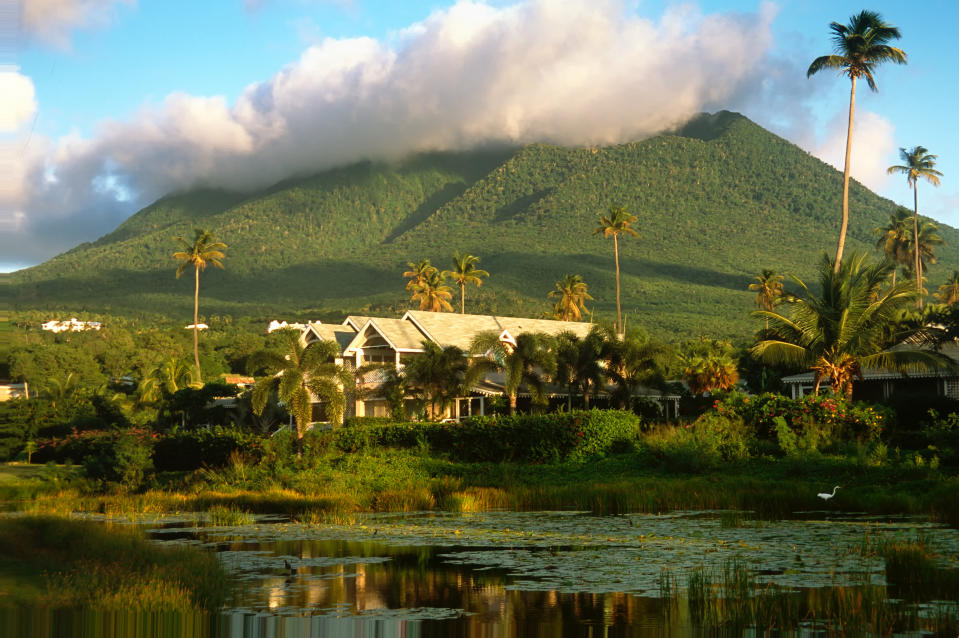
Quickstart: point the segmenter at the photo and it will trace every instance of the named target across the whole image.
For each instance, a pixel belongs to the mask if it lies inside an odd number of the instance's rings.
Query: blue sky
[[[885,167],[899,162],[898,147],[922,145],[939,156],[942,187],[920,184],[920,212],[959,227],[959,135],[952,121],[959,90],[953,39],[959,4],[947,0],[910,5],[885,1],[865,5],[815,0],[673,2],[669,1],[557,0],[475,3],[351,0],[211,0],[196,2],[141,0],[21,0],[19,33],[0,32],[0,131],[5,172],[0,187],[0,270],[7,271],[40,262],[81,242],[95,239],[164,193],[199,185],[241,187],[368,157],[392,158],[426,148],[464,148],[487,140],[544,141],[573,144],[609,143],[651,135],[685,114],[722,108],[737,110],[841,169],[850,82],[829,72],[807,80],[804,73],[813,57],[831,52],[828,25],[867,7],[900,28],[909,65],[878,69],[879,94],[859,84],[852,174],[879,193],[911,207],[912,198],[903,178],[885,176]]]

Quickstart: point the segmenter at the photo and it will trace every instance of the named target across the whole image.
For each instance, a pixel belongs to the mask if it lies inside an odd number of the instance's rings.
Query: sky
[[[829,24],[869,8],[900,29],[909,64],[878,67],[876,94],[861,82],[857,85],[852,175],[878,193],[911,208],[913,195],[902,176],[887,176],[886,167],[901,163],[899,148],[921,145],[937,156],[942,185],[919,184],[920,212],[959,228],[959,133],[953,117],[959,98],[959,66],[954,44],[959,2],[936,0],[909,5],[883,0],[865,6],[838,0],[699,0],[521,0],[448,2],[429,0],[0,0],[0,273],[27,267],[109,232],[130,215],[166,194],[202,186],[248,190],[362,159],[395,159],[422,150],[461,150],[492,142],[587,145],[620,143],[654,135],[702,111],[735,110],[842,170],[850,81],[828,70],[806,79],[812,59],[832,52]]]

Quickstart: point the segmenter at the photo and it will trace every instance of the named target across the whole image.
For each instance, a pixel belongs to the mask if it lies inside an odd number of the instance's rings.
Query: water
[[[346,521],[315,525],[295,524],[278,517],[258,517],[253,525],[210,527],[203,518],[188,516],[136,520],[156,542],[190,544],[214,551],[239,584],[233,601],[218,614],[98,614],[78,611],[20,610],[0,613],[0,634],[40,636],[214,636],[228,638],[302,636],[447,636],[556,635],[629,636],[692,631],[696,622],[685,609],[668,611],[669,597],[663,598],[664,574],[681,594],[691,575],[717,575],[732,563],[746,565],[758,587],[772,587],[795,597],[811,591],[887,586],[882,559],[862,549],[882,539],[923,540],[934,550],[943,569],[959,569],[959,531],[916,520],[809,512],[791,521],[750,521],[718,512],[683,512],[666,515],[595,516],[574,512],[489,512],[471,514],[419,513],[358,515]]]

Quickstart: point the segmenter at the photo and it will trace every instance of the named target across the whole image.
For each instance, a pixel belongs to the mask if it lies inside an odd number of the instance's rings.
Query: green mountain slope
[[[409,306],[401,274],[407,261],[429,258],[447,268],[455,249],[476,254],[492,276],[481,289],[468,289],[468,311],[539,316],[550,309],[545,295],[565,273],[580,274],[589,283],[597,317],[611,318],[615,306],[612,243],[591,234],[599,215],[614,203],[639,216],[640,239],[622,240],[623,305],[629,320],[665,337],[747,335],[757,326],[749,316],[753,299],[746,286],[763,267],[807,277],[823,251],[834,252],[842,178],[836,170],[736,113],[703,115],[676,131],[635,143],[599,148],[567,148],[538,144],[520,148],[420,155],[398,164],[364,163],[282,183],[261,192],[244,195],[206,190],[167,197],[134,215],[109,235],[10,277],[16,307],[189,315],[192,282],[174,279],[173,236],[190,234],[192,224],[208,228],[229,245],[226,271],[207,270],[201,278],[202,313],[306,318],[339,312],[399,313]],[[850,192],[851,226],[846,250],[873,251],[872,229],[885,222],[895,205],[854,183]],[[939,263],[928,272],[930,290],[959,266],[959,230],[940,226],[948,245],[939,249]]]

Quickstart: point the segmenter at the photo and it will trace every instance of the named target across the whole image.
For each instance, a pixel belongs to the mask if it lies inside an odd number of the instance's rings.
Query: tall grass
[[[13,584],[0,592],[0,605],[29,603],[42,606],[151,611],[200,609],[215,609],[225,601],[231,590],[230,582],[213,555],[191,547],[160,546],[147,540],[134,529],[50,516],[22,516],[0,519],[0,565]]]

